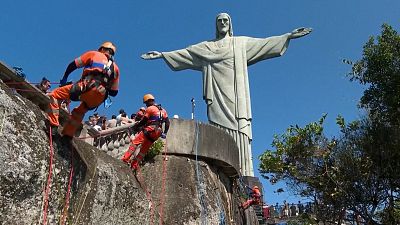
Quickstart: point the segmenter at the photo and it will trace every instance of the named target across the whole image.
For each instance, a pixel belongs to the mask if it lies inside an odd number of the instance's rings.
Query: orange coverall
[[[253,188],[251,193],[250,196],[251,194],[251,199],[249,199],[245,202],[242,205],[243,209],[247,209],[249,206],[253,205],[257,205],[261,203],[261,194],[258,188]]]
[[[74,60],[76,67],[80,68],[84,67],[81,79],[76,83],[67,85],[57,88],[50,93],[50,110],[48,113],[48,118],[52,126],[59,126],[59,103],[63,100],[81,101],[80,105],[72,110],[70,118],[65,125],[62,134],[73,137],[76,131],[80,126],[86,112],[97,107],[105,100],[107,91],[108,90],[118,91],[119,85],[119,70],[117,65],[113,63],[113,75],[111,78],[103,71],[108,62],[108,58],[105,54],[98,51],[89,51]]]
[[[144,157],[147,153],[153,143],[161,136],[162,132],[162,124],[164,121],[168,121],[168,115],[165,109],[160,109],[155,105],[147,107],[143,117],[147,119],[147,122],[143,129],[136,135],[129,148],[125,153],[123,157],[122,156],[122,161],[126,162],[131,164],[131,168],[135,170],[138,168],[140,162]],[[139,145],[141,145],[140,150],[137,154],[134,154],[137,149]],[[166,133],[167,131],[167,125],[166,126]],[[133,159],[131,159],[133,154]],[[169,121],[168,124],[169,127]]]

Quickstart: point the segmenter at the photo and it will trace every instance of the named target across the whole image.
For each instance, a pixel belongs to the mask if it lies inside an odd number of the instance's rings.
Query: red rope
[[[68,187],[66,195],[65,206],[64,204],[63,214],[61,222],[61,224],[65,224],[66,215],[69,207],[69,203],[71,188],[72,184],[73,170],[73,160],[72,155],[73,151],[71,146],[71,152],[70,167],[70,171]]]
[[[167,170],[167,140],[165,143],[165,148],[163,160],[163,170],[162,183],[161,198],[160,203],[161,201],[160,210],[160,217],[159,224],[162,225],[163,223],[163,218],[164,204],[165,190],[166,186]]]
[[[11,84],[9,85],[18,84],[23,84],[27,83],[32,84],[39,84],[42,82],[31,82],[24,81],[20,82],[3,82],[6,84]],[[58,82],[50,82],[50,84],[61,84]]]
[[[52,175],[53,154],[53,150],[52,135],[52,129],[50,125],[49,132],[49,137],[50,153],[49,172],[47,180],[47,185],[45,191],[44,201],[43,216],[43,225],[46,225],[47,221],[47,217],[48,201],[48,196],[50,188],[51,181]]]
[[[148,190],[145,184],[144,185],[144,180],[142,175],[141,172],[140,166],[139,165],[137,170],[139,178],[141,185],[142,186],[143,186],[146,193],[146,196],[151,205],[150,208],[150,225],[153,225],[154,223],[154,209],[151,194]]]
[[[13,88],[11,87],[12,90],[24,92],[38,92],[36,90],[24,89]]]

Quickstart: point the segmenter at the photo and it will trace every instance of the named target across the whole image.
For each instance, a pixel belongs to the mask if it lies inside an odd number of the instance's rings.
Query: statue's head
[[[216,20],[216,37],[217,39],[221,37],[221,36],[225,36],[226,32],[227,33],[232,37],[233,35],[233,31],[231,17],[226,13],[221,13],[217,15]]]

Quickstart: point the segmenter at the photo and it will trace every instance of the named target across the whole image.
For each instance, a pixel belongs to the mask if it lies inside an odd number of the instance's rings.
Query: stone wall
[[[201,158],[209,162],[222,168],[227,176],[238,176],[239,166],[239,151],[237,145],[232,137],[222,130],[209,124],[197,122],[193,120],[189,120],[171,119],[171,127],[167,137],[167,149],[170,154],[180,154],[192,157],[197,154]]]

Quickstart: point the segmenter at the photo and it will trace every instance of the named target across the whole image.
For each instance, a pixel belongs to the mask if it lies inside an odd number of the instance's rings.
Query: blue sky
[[[169,1],[135,1],[129,0],[107,1],[102,0],[92,1],[46,1],[2,0],[2,12],[0,16],[0,60],[11,66],[21,66],[31,82],[38,82],[44,75],[53,82],[58,82],[70,62],[85,51],[96,49],[104,40],[112,40],[117,46],[116,60],[121,70],[121,82],[119,95],[113,99],[113,105],[107,110],[100,106],[98,112],[110,116],[123,107],[129,114],[136,112],[142,105],[141,100],[144,93],[153,93],[157,101],[165,107],[171,116],[176,114],[183,118],[190,119],[192,96],[196,99],[196,118],[201,121],[207,121],[205,104],[202,100],[201,73],[193,71],[172,72],[163,60],[145,61],[140,59],[140,55],[150,50],[167,51],[179,49],[204,40],[213,39],[215,34],[215,16],[222,11],[231,14],[235,36],[265,37],[283,34],[301,26],[314,28],[311,34],[303,38],[291,41],[288,51],[282,57],[260,62],[250,67],[249,71],[253,116],[253,151],[256,172],[258,167],[257,157],[266,149],[270,149],[273,135],[283,133],[290,124],[304,125],[320,118],[323,113],[328,113],[326,132],[330,135],[336,135],[338,130],[335,124],[335,116],[341,113],[348,121],[359,118],[360,113],[356,106],[365,87],[348,81],[346,75],[351,68],[340,61],[344,58],[357,61],[361,56],[362,48],[369,36],[379,34],[383,23],[388,23],[400,32],[400,0],[352,0],[321,1],[315,0],[291,1],[267,1],[263,0],[245,1],[185,1],[181,0]],[[285,199],[297,201],[296,197],[287,192],[277,195],[273,191],[284,184],[272,186],[263,179],[267,203],[281,202]],[[76,71],[69,77],[74,80],[78,79],[81,71]]]

